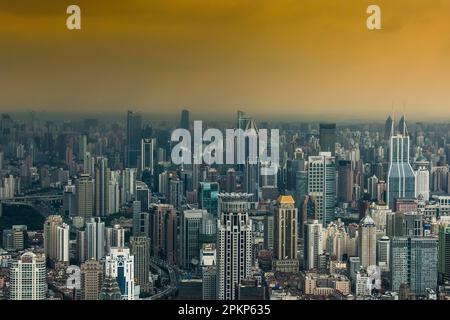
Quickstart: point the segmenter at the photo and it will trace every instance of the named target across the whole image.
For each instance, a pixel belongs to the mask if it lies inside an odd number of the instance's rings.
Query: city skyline
[[[0,76],[0,111],[32,110],[53,112],[63,110],[90,113],[121,113],[127,108],[153,113],[177,114],[179,109],[188,107],[193,113],[224,115],[224,109],[246,109],[250,113],[287,119],[293,116],[326,119],[381,119],[380,114],[390,113],[393,103],[398,111],[405,109],[411,119],[439,120],[450,115],[448,102],[450,97],[445,85],[450,80],[449,43],[445,36],[450,26],[445,14],[450,5],[442,0],[429,4],[419,0],[390,2],[385,0],[375,1],[382,11],[382,30],[368,31],[366,25],[368,1],[247,1],[233,2],[222,0],[211,3],[206,0],[187,1],[173,0],[135,1],[128,3],[97,1],[77,1],[81,9],[82,30],[68,31],[65,27],[67,1],[56,2],[50,0],[36,1],[23,0],[18,2],[3,2],[0,6],[0,16],[3,27],[0,33],[6,49],[0,53],[2,72]]]

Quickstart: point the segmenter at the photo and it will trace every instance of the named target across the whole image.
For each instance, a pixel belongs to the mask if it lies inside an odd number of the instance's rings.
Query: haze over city
[[[150,114],[177,114],[181,108],[188,107],[193,113],[232,117],[236,109],[244,109],[255,116],[285,119],[296,117],[308,119],[384,119],[394,105],[401,114],[404,103],[409,119],[441,120],[449,115],[450,94],[446,85],[450,79],[450,42],[447,36],[450,26],[447,15],[450,3],[443,1],[426,2],[417,0],[377,1],[382,13],[382,30],[369,31],[365,26],[369,1],[310,1],[254,1],[162,0],[148,1],[76,1],[81,8],[82,30],[69,31],[65,28],[66,10],[71,1],[36,0],[0,2],[2,49],[0,53],[0,110],[7,112],[30,110],[52,112],[113,113],[120,114],[131,108]]]

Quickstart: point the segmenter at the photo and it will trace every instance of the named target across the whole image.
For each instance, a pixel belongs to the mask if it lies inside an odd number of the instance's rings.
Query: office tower
[[[322,240],[322,225],[320,221],[316,220],[309,220],[305,226],[304,245],[304,266],[306,270],[314,269],[318,269],[319,265],[319,256],[323,253]]]
[[[51,261],[53,265],[61,263],[67,265],[69,261],[69,226],[63,222],[62,217],[58,215],[49,215],[44,224],[44,248],[46,257]]]
[[[81,300],[99,300],[100,293],[103,283],[104,274],[103,269],[103,265],[99,262],[95,260],[90,260],[81,264],[80,270],[81,290]]]
[[[202,219],[204,214],[204,210],[197,209],[195,210],[186,210],[182,211],[180,222],[180,236],[181,258],[181,264],[183,268],[188,269],[193,269],[199,266],[200,258],[199,256],[200,252],[200,237],[202,226]]]
[[[166,260],[171,264],[176,264],[177,240],[177,217],[175,208],[171,205],[165,204],[154,204],[150,211],[150,228],[151,250],[152,255]]]
[[[307,196],[308,192],[308,173],[305,169],[304,171],[297,171],[295,174],[296,179],[295,190],[295,195],[294,200],[299,204],[303,202],[304,196]]]
[[[353,180],[353,174],[352,165],[351,161],[343,160],[338,161],[338,184],[337,193],[338,201],[347,203],[352,202]]]
[[[227,171],[226,180],[226,192],[231,193],[236,191],[236,172],[233,168],[229,168]]]
[[[80,264],[88,260],[87,255],[87,248],[86,231],[84,230],[77,230],[76,233],[76,238],[77,248],[76,257],[78,264]]]
[[[77,179],[76,184],[77,215],[84,218],[89,218],[93,216],[94,208],[94,182],[88,174],[83,174]]]
[[[76,209],[77,211],[76,198],[76,192],[75,185],[72,185],[70,179],[68,183],[68,185],[64,186],[63,200],[64,212],[67,215],[71,217],[76,215],[77,214]]]
[[[377,241],[377,264],[383,272],[387,272],[389,271],[390,263],[390,241],[389,237],[385,236],[383,236],[378,240]]]
[[[320,151],[323,152],[330,152],[333,156],[335,152],[335,146],[337,141],[336,124],[327,124],[321,123],[319,126],[319,135]]]
[[[118,224],[117,224],[112,227],[107,227],[106,230],[106,252],[109,252],[110,248],[113,247],[124,247],[125,245],[125,229],[123,228]]]
[[[98,261],[102,259],[105,255],[105,241],[104,237],[105,233],[105,223],[99,218],[91,218],[91,220],[86,223],[86,242],[87,254],[86,259],[93,259]]]
[[[432,166],[431,171],[431,181],[430,183],[431,191],[436,192],[448,192],[448,179],[449,169],[447,165],[443,166],[437,165],[439,166]]]
[[[415,189],[416,191],[415,198],[427,201],[430,199],[430,173],[427,166],[425,165],[419,164],[415,172],[416,178],[416,185]],[[417,160],[421,160],[418,158],[416,161],[416,166],[417,164]]]
[[[405,212],[403,215],[403,229],[402,236],[408,236],[406,237],[417,236],[423,236],[424,234],[423,223],[423,213],[419,212]]]
[[[91,177],[94,177],[95,175],[94,170],[95,164],[95,160],[92,156],[90,152],[85,152],[83,159],[83,174],[85,174]]]
[[[390,264],[392,291],[399,291],[400,285],[405,284],[409,286],[413,294],[420,295],[425,295],[427,287],[436,291],[437,283],[437,239],[430,237],[394,237],[391,241]]]
[[[385,122],[384,139],[387,141],[389,141],[392,133],[393,121],[393,120],[390,115]]]
[[[142,123],[142,119],[141,115],[133,113],[133,111],[127,111],[127,131],[126,150],[127,150],[126,157],[126,166],[129,168],[137,168],[138,162],[138,158],[140,153],[141,145]]]
[[[200,184],[198,196],[199,198],[199,208],[206,210],[210,213],[217,217],[218,213],[218,206],[219,184],[216,182],[201,182]]]
[[[11,229],[3,230],[3,238],[2,245],[4,250],[11,251],[19,251],[24,250],[27,245],[26,243],[27,239],[27,225],[13,225]]]
[[[134,266],[135,284],[140,286],[140,292],[150,292],[149,272],[150,254],[150,238],[143,236],[133,237],[130,240],[130,245],[131,253],[134,257]]]
[[[149,188],[144,182],[140,181],[136,181],[136,186],[135,197],[137,201],[140,201],[141,205],[141,211],[148,212],[149,208],[149,205],[151,201],[151,193]]]
[[[178,178],[175,178],[170,180],[169,187],[169,203],[174,206],[177,210],[180,210],[183,202],[183,193],[184,195],[183,181]]]
[[[246,193],[250,195],[250,202],[257,202],[259,199],[260,172],[260,163],[258,158],[257,163],[251,163],[247,158],[244,170],[244,189]]]
[[[273,251],[274,247],[274,217],[273,213],[268,212],[264,218],[264,249],[266,250]]]
[[[325,227],[329,222],[334,220],[335,204],[336,185],[335,162],[335,158],[331,156],[331,153],[320,153],[320,156],[310,156],[308,162],[308,195],[315,198],[318,214],[317,218]]]
[[[99,217],[108,216],[108,209],[109,199],[108,200],[109,193],[109,189],[108,191],[110,176],[110,171],[108,167],[108,159],[103,157],[99,157],[96,159],[95,170],[94,168],[95,174],[95,215]]]
[[[374,221],[368,213],[361,221],[359,226],[358,233],[358,249],[361,265],[362,267],[366,268],[373,265],[376,265],[376,227]]]
[[[216,253],[216,249],[215,244],[209,243],[204,243],[202,247],[200,254],[200,261],[202,269],[202,300],[216,300],[217,294],[217,276]]]
[[[132,233],[134,237],[143,236],[149,236],[149,224],[150,214],[147,212],[142,212],[138,211],[134,213],[133,214],[133,228]]]
[[[9,300],[45,300],[47,291],[46,274],[46,260],[44,254],[35,254],[31,252],[26,252],[19,257],[21,258],[9,260],[9,275],[10,279],[9,296]]]
[[[132,168],[128,168],[123,171],[122,170],[121,191],[121,204],[125,204],[133,199],[136,187],[136,169]]]
[[[108,199],[107,209],[107,213],[108,215],[118,213],[120,210],[120,189],[121,171],[110,171],[110,179],[108,183],[108,189],[107,187],[108,194],[107,201]]]
[[[149,174],[153,177],[155,166],[155,161],[154,159],[156,143],[156,139],[154,138],[143,138],[141,141],[141,147],[140,158],[141,162],[140,165],[140,169],[141,175],[145,172],[151,173]]]
[[[376,175],[372,175],[374,176],[368,178],[368,183],[367,188],[368,186],[368,192],[370,200],[376,200],[377,198],[377,188],[379,180],[378,179]]]
[[[395,200],[403,198],[413,198],[416,196],[415,185],[416,184],[414,172],[409,161],[409,136],[406,129],[406,124],[401,132],[401,133],[391,136],[390,143],[390,148],[389,155],[390,155],[388,176],[387,191],[387,202],[390,208],[394,209]]]
[[[295,202],[292,196],[281,195],[278,199],[274,214],[274,255],[273,266],[274,270],[284,272],[297,272],[299,269],[299,261],[297,255],[298,224],[297,219],[298,215],[298,211],[295,206]]]
[[[450,280],[450,225],[449,221],[443,221],[439,224],[438,253],[438,277],[440,284]]]
[[[126,248],[111,248],[109,255],[106,256],[105,265],[105,276],[115,278],[118,284],[121,294],[123,300],[134,300],[134,256],[130,254],[130,249]]]
[[[233,300],[237,298],[237,290],[242,280],[249,276],[252,262],[252,221],[248,218],[249,202],[249,194],[224,193],[219,195],[219,206],[220,218],[218,222],[217,239],[217,299],[222,300]]]
[[[189,130],[190,126],[189,119],[189,111],[187,110],[182,110],[181,113],[180,128],[184,129]]]

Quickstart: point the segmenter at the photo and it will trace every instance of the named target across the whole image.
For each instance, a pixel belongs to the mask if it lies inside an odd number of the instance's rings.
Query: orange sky
[[[430,0],[217,0],[20,0],[10,1],[0,0],[0,111],[41,110],[102,111],[123,112],[128,108],[150,113],[178,113],[181,108],[189,108],[193,113],[234,114],[236,109],[246,110],[249,114],[282,117],[323,116],[334,117],[385,118],[394,103],[400,113],[404,102],[409,118],[446,120],[450,115],[450,1]],[[69,4],[78,4],[82,11],[82,31],[68,31],[65,26],[66,9]],[[366,30],[366,9],[369,4],[378,4],[382,10],[382,31]]]

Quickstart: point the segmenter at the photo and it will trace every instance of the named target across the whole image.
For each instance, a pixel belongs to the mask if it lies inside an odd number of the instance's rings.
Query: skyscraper
[[[99,217],[108,216],[109,195],[109,191],[110,171],[108,167],[108,159],[104,157],[99,157],[96,159],[95,170],[95,215]]]
[[[319,135],[320,151],[323,152],[330,152],[333,156],[335,153],[335,145],[337,141],[336,126],[334,123],[330,124],[321,123],[319,126]]]
[[[334,220],[335,206],[336,185],[335,162],[335,158],[328,152],[321,152],[319,156],[310,156],[308,162],[308,195],[316,199],[316,203],[318,215],[316,219],[320,221],[325,227],[330,221]]]
[[[416,184],[414,172],[409,161],[409,147],[410,149],[409,138],[405,123],[401,132],[401,133],[391,136],[389,153],[390,157],[389,165],[387,189],[387,202],[390,208],[394,210],[395,199],[402,198],[413,198],[416,196],[415,185]]]
[[[133,226],[132,233],[134,237],[143,236],[149,236],[149,224],[150,214],[147,212],[142,212],[138,211],[133,213]]]
[[[165,204],[154,204],[150,211],[150,229],[151,249],[152,255],[165,259],[172,264],[176,264],[177,250],[177,217],[175,208],[171,205]]]
[[[68,265],[69,261],[69,226],[63,222],[62,217],[58,215],[49,215],[44,224],[44,244],[45,256],[49,259],[53,266],[60,264]]]
[[[132,237],[130,240],[130,245],[131,253],[134,257],[134,266],[135,284],[140,286],[140,292],[149,292],[150,288],[149,276],[150,248],[150,239],[145,236],[142,237]]]
[[[11,300],[45,300],[47,291],[46,276],[46,260],[44,254],[35,254],[31,252],[26,252],[17,259],[12,259],[9,263],[9,275],[10,279],[9,298]]]
[[[317,220],[309,220],[305,226],[304,245],[304,266],[307,270],[319,268],[319,256],[323,253],[322,242],[322,224]]]
[[[106,235],[105,248],[107,253],[108,253],[111,247],[124,247],[125,245],[125,229],[120,226],[119,224],[116,224],[112,227],[107,227],[105,231]]]
[[[298,215],[298,211],[295,206],[295,202],[292,196],[285,196],[281,195],[278,199],[274,214],[274,227],[275,232],[274,237],[274,255],[273,266],[276,271],[287,272],[297,272],[299,269],[299,262],[297,257],[298,221],[297,223]]]
[[[103,269],[103,265],[99,262],[95,260],[90,260],[81,264],[80,270],[81,288],[81,300],[99,300],[100,293],[103,283],[104,273]]]
[[[76,180],[76,186],[77,212],[78,212],[77,216],[80,216],[84,218],[89,218],[93,216],[94,208],[94,182],[88,174],[83,174]]]
[[[102,259],[105,255],[105,223],[99,218],[91,218],[91,220],[86,223],[86,242],[87,254],[86,259],[93,259],[98,261]]]
[[[156,143],[156,139],[152,138],[143,138],[141,141],[141,148],[140,159],[141,161],[140,166],[140,170],[141,176],[144,175],[144,172],[148,172],[150,175],[150,180],[148,181],[151,181],[151,177],[154,175],[154,171],[155,161],[154,159]],[[150,184],[149,187],[151,186]]]
[[[377,265],[380,267],[381,271],[388,272],[390,269],[390,241],[389,237],[386,236],[382,236],[377,242]]]
[[[237,298],[237,290],[241,281],[249,276],[252,262],[252,223],[248,216],[249,204],[249,195],[245,194],[227,193],[219,194],[219,206],[220,218],[218,222],[217,241],[217,298],[220,300],[233,300]]]
[[[219,184],[216,182],[201,182],[200,185],[198,197],[199,197],[199,208],[207,211],[217,217],[218,211],[218,206]]]
[[[351,161],[341,160],[338,163],[338,190],[337,188],[338,201],[348,203],[352,201],[353,181],[353,174],[352,165]]]
[[[126,166],[129,168],[137,168],[138,163],[137,163],[141,148],[142,123],[142,119],[141,115],[133,113],[133,111],[127,111],[127,133],[126,150],[127,150],[126,157]]]
[[[203,215],[207,212],[204,210],[195,209],[193,210],[184,210],[181,215],[180,224],[180,236],[181,258],[181,264],[185,269],[198,267],[200,262],[200,237],[202,226],[202,221]]]
[[[180,128],[184,129],[189,130],[190,127],[189,122],[189,111],[187,110],[182,110],[181,113]]]
[[[400,285],[405,284],[409,286],[413,294],[420,295],[425,295],[427,287],[436,291],[437,283],[437,239],[430,237],[394,237],[391,241],[390,263],[391,267],[391,289],[398,292]]]
[[[360,259],[361,266],[365,268],[376,264],[376,227],[375,223],[369,213],[361,221],[359,226],[358,235],[358,251]]]
[[[438,245],[439,243],[438,252],[438,277],[440,282],[450,281],[450,225],[449,221],[442,221],[439,226],[439,238]]]
[[[144,182],[140,181],[136,181],[135,199],[141,203],[141,211],[148,212],[149,208],[149,205],[151,201],[151,193],[149,187]]]
[[[115,278],[118,284],[123,300],[134,300],[134,256],[130,254],[130,249],[126,248],[111,248],[109,255],[106,256],[105,265],[105,276]]]

